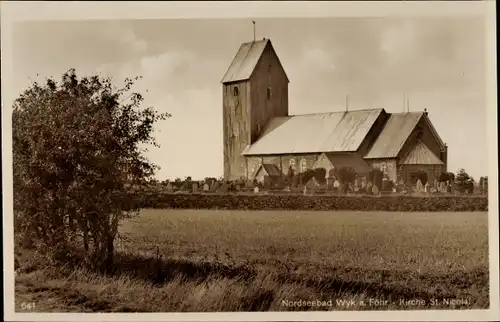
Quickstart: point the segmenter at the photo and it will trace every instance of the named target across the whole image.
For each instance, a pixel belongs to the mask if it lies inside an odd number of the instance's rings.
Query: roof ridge
[[[410,112],[403,112],[389,113],[387,114],[394,115],[398,115],[413,114],[423,114],[426,112],[422,111],[414,111]]]
[[[379,108],[375,109],[368,109],[352,110],[344,111],[346,110],[340,111],[321,112],[313,113],[309,113],[299,114],[289,115],[289,117],[300,116],[320,115],[325,115],[329,114],[342,113],[361,112],[376,111],[380,111],[385,110],[382,108]]]

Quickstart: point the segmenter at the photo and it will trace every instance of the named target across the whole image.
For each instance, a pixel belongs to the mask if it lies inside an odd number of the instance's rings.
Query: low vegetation
[[[488,199],[483,196],[444,196],[440,197],[414,196],[343,196],[321,195],[306,195],[285,193],[281,194],[270,194],[238,193],[233,194],[223,193],[208,194],[202,193],[142,193],[135,196],[139,206],[150,208],[210,209],[239,210],[335,210],[362,211],[395,211],[418,212],[453,212],[488,211]]]
[[[489,304],[487,213],[406,213],[273,211],[265,212],[186,210],[143,210],[139,217],[125,221],[120,228],[121,237],[117,243],[116,268],[112,274],[100,275],[80,267],[77,260],[64,267],[57,268],[28,252],[18,252],[20,266],[16,280],[16,306],[22,312],[22,303],[35,302],[37,311],[74,311],[133,312],[293,310],[408,309],[486,308]],[[285,306],[300,300],[331,301],[332,306],[314,307]],[[451,299],[468,301],[461,305],[429,304],[434,300]],[[385,306],[362,306],[360,300],[368,304],[370,299],[389,300]],[[426,304],[401,305],[400,300],[423,299]],[[342,300],[355,300],[353,305],[337,302]]]

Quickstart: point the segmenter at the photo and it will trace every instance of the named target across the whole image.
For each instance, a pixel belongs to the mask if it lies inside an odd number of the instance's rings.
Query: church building
[[[441,139],[432,123],[426,110],[417,112],[389,113],[382,109],[372,109],[298,115],[289,115],[288,102],[288,88],[289,80],[270,40],[265,39],[242,44],[222,80],[223,100],[224,179],[228,181],[239,180],[253,180],[267,173],[272,176],[287,175],[290,168],[294,169],[294,173],[303,172],[309,168],[325,168],[328,174],[332,169],[348,166],[354,168],[359,175],[366,174],[374,168],[380,168],[390,180],[407,182],[414,181],[412,174],[423,171],[427,174],[427,180],[431,182],[443,172],[447,172],[447,146]]]

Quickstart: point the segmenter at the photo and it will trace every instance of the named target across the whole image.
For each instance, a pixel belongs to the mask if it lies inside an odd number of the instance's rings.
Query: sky
[[[415,18],[288,18],[256,20],[256,34],[258,39],[265,37],[271,40],[289,78],[289,113],[294,114],[339,111],[345,110],[345,96],[349,94],[349,109],[385,108],[387,112],[403,112],[405,107],[405,93],[409,93],[410,111],[428,110],[430,118],[448,148],[448,170],[455,172],[462,167],[476,179],[487,174],[486,92],[485,23],[480,17],[419,17]],[[219,177],[223,174],[222,133],[222,78],[242,42],[253,41],[252,20],[244,19],[172,19],[167,20],[137,20],[26,22],[16,24],[13,36],[14,88],[18,96],[33,81],[52,76],[58,78],[70,68],[75,68],[78,75],[92,75],[98,72],[121,82],[128,77],[143,76],[133,89],[145,95],[145,105],[155,107],[158,111],[171,113],[172,117],[157,124],[155,135],[161,148],[150,148],[147,157],[162,168],[157,173],[158,179]]]

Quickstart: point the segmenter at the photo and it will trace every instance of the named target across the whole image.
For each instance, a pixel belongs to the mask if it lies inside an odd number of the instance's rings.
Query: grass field
[[[23,268],[16,278],[16,307],[18,311],[104,311],[121,312],[216,311],[293,310],[347,310],[485,308],[489,306],[487,213],[398,213],[274,211],[263,212],[191,210],[143,210],[138,218],[123,223],[121,230],[125,237],[117,243],[117,274],[111,277],[103,277],[81,270],[68,270],[45,267],[33,259],[22,264]]]

